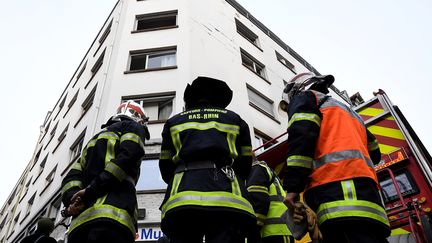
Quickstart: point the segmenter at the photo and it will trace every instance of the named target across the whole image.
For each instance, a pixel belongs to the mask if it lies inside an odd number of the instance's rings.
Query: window
[[[275,50],[276,56],[278,61],[280,62],[295,74],[296,74],[295,70],[295,66],[285,58],[279,53],[276,51]]]
[[[97,86],[95,86],[84,101],[81,106],[82,106],[83,110],[82,109],[82,114],[85,114],[89,109],[92,106],[94,99]]]
[[[242,64],[249,69],[258,75],[262,78],[266,80],[265,67],[265,66],[249,54],[245,51],[242,48],[241,51]]]
[[[267,115],[273,118],[274,116],[273,101],[266,97],[258,91],[252,87],[248,85],[247,84],[247,89],[249,101],[249,104],[253,107],[257,109]]]
[[[59,144],[62,142],[65,137],[66,137],[69,125],[70,124],[68,124],[59,136],[58,139]]]
[[[138,32],[157,30],[177,27],[177,17],[178,11],[176,10],[172,10],[174,11],[169,11],[153,13],[148,14],[138,15],[136,17],[136,24],[135,29],[136,30],[131,33]]]
[[[80,155],[83,147],[84,138],[86,129],[78,136],[78,137],[75,142],[71,145],[70,150],[70,162],[72,162],[76,160]]]
[[[46,145],[45,146],[45,150],[55,135],[57,127],[58,127],[58,121],[56,124],[52,129],[50,133],[50,137]]]
[[[137,191],[138,190],[151,190],[166,189],[167,185],[166,184],[163,180],[161,176],[158,164],[159,160],[158,158],[153,158],[155,159],[147,159],[142,161],[141,166],[140,177],[136,186]]]
[[[259,130],[255,128],[254,129],[254,134],[253,147],[256,148],[257,148],[267,143],[268,143],[268,144],[258,150],[257,152],[261,152],[265,149],[276,143],[278,141],[275,141],[270,143],[267,142],[271,141],[272,138]]]
[[[67,94],[66,94],[59,104],[58,112],[57,113],[53,120],[55,120],[63,107],[64,107],[65,101],[66,103]]]
[[[74,87],[83,73],[86,67],[87,63],[87,60],[82,67],[77,75],[74,83],[72,87]]]
[[[176,46],[172,47],[167,47],[154,49],[140,50],[130,52],[130,58],[129,71],[149,71],[161,69],[176,68]]]
[[[419,190],[417,186],[412,178],[412,176],[409,171],[405,171],[395,174],[395,179],[400,189],[401,193],[403,197],[415,194],[419,192]],[[381,192],[385,203],[398,199],[397,191],[396,190],[395,185],[392,180],[392,179],[388,177],[383,180],[380,179],[380,185],[382,189]]]
[[[0,229],[1,229],[5,226],[8,215],[6,213],[6,215],[2,221],[1,221],[0,225]],[[4,242],[2,241],[0,241],[0,242]]]
[[[242,23],[239,20],[235,19],[237,32],[246,39],[253,44],[259,48],[258,36],[249,29]]]
[[[103,44],[104,40],[105,41],[109,34],[110,33],[113,21],[112,19],[108,25],[99,39],[99,44]]]
[[[25,197],[27,193],[32,180],[32,176],[27,182],[24,188],[24,190],[22,194],[22,196],[20,200],[21,200]]]
[[[45,165],[47,161],[48,155],[46,155],[44,159],[41,162],[39,167],[39,171],[38,174],[35,179],[32,184],[36,184],[35,183],[39,177],[42,173],[44,169]]]
[[[41,147],[36,154],[34,158],[32,167],[33,169],[33,167],[37,162],[40,156],[42,149]]]
[[[91,77],[87,84],[86,84],[84,88],[88,88],[87,87],[100,68],[102,66],[105,53],[106,49],[104,49],[104,50],[96,61],[91,69]]]
[[[25,216],[29,215],[31,210],[30,210],[34,202],[34,200],[36,196],[36,192],[35,192],[32,197],[28,200],[26,211]]]
[[[16,224],[19,220],[20,214],[22,212],[19,212],[15,217],[12,223],[11,228],[12,229],[11,234],[13,234],[15,230],[15,226]]]
[[[75,94],[71,100],[68,105],[68,109],[65,113],[63,117],[64,118],[71,108],[76,101],[79,93],[79,89]]]
[[[45,186],[47,186],[53,181],[57,167],[57,164],[47,176],[46,179]]]
[[[61,209],[61,196],[59,195],[50,205],[48,209],[47,216],[49,218],[53,218],[55,223],[61,218],[60,207]]]
[[[74,128],[78,125],[81,120],[85,115],[91,107],[93,103],[97,87],[97,84],[90,92],[89,94],[83,102],[81,106],[82,107],[81,116],[78,120],[74,126]]]
[[[133,100],[138,103],[142,105],[146,112],[149,117],[149,123],[156,122],[165,122],[171,115],[173,111],[173,101],[175,96],[175,92],[165,92],[167,93],[150,94],[146,95],[134,96],[123,97],[121,102],[128,100]]]

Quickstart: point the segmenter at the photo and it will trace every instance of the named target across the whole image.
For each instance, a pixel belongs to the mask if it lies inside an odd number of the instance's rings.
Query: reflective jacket
[[[270,236],[288,236],[292,235],[287,225],[288,209],[283,202],[286,195],[285,191],[283,189],[280,181],[276,174],[269,168],[265,162],[256,161],[253,164],[250,176],[247,182],[247,189],[250,195],[252,204],[254,208],[257,219],[257,224],[260,229],[262,238]]]
[[[168,186],[164,200],[161,207],[162,221],[162,228],[165,232],[169,231],[164,224],[176,217],[175,212],[183,209],[226,211],[230,211],[247,220],[252,220],[255,225],[255,218],[252,206],[247,199],[247,192],[245,186],[245,182],[250,171],[252,160],[250,135],[248,126],[240,116],[233,112],[225,109],[206,107],[186,111],[176,115],[167,121],[162,132],[162,144],[159,164],[162,177]],[[221,168],[230,165],[235,174],[232,181],[223,173]]]
[[[113,222],[129,230],[134,240],[135,236],[137,219],[137,203],[135,185],[139,177],[141,161],[144,155],[145,130],[142,126],[134,121],[124,120],[111,125],[94,136],[87,144],[83,150],[81,156],[72,166],[69,172],[62,182],[63,202],[67,208],[70,203],[70,199],[75,193],[81,189],[86,188],[86,192],[82,199],[87,208],[84,211],[73,219],[68,234],[72,234],[82,227],[91,227],[91,222],[104,221]]]
[[[389,223],[378,193],[377,179],[373,166],[380,161],[380,151],[376,139],[366,128],[360,117],[350,108],[338,101],[317,91],[304,91],[294,97],[288,108],[289,121],[288,126],[288,149],[287,168],[284,181],[284,187],[289,192],[300,192],[306,189],[305,198],[308,204],[317,214],[319,224],[332,220],[348,219],[365,220],[377,223],[388,230]]]

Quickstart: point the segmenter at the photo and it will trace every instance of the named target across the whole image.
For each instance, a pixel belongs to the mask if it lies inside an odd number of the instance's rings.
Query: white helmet
[[[147,125],[149,117],[147,116],[145,111],[143,107],[135,101],[130,100],[122,103],[118,108],[115,116],[118,117],[123,117],[128,118],[137,122],[142,125]]]
[[[288,105],[294,96],[300,92],[308,89],[313,88],[312,89],[320,87],[319,91],[326,93],[328,93],[328,88],[334,81],[334,77],[331,75],[327,75],[317,76],[312,72],[304,72],[306,73],[301,73],[294,76],[286,85],[283,91],[282,96],[282,100],[279,105],[279,108],[284,111],[287,111]]]

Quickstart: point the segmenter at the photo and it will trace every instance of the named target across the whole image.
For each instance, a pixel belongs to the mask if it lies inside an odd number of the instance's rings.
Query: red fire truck
[[[354,104],[358,104],[354,108],[364,120],[366,126],[376,137],[380,145],[382,160],[376,169],[380,184],[382,197],[392,229],[392,235],[389,239],[389,243],[398,242],[432,242],[432,158],[398,107],[393,105],[384,91],[379,90],[371,100],[364,102],[358,93],[351,97]],[[278,172],[282,171],[285,164],[287,146],[286,135],[282,134],[256,150],[258,159],[266,161],[270,165]]]

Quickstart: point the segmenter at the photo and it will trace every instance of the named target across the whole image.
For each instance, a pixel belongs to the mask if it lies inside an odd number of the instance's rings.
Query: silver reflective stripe
[[[347,150],[343,151],[340,151],[331,153],[323,156],[317,160],[313,161],[314,169],[316,169],[328,163],[336,162],[347,159],[361,159],[365,161],[369,167],[374,168],[372,161],[368,158],[364,156],[363,155],[359,150]]]
[[[173,180],[172,187],[170,194],[171,196],[175,196],[173,195],[177,194],[179,185],[181,181],[184,174],[184,172],[179,172],[181,173],[176,173]]]
[[[341,184],[344,195],[344,200],[357,200],[356,192],[354,182],[353,180],[344,180],[346,181],[341,181]]]
[[[83,187],[83,183],[81,181],[73,180],[74,181],[70,181],[63,186],[62,188],[62,192],[64,193],[70,189],[74,187],[79,187],[81,190]]]
[[[336,100],[330,97],[331,98],[328,98],[320,108],[320,109],[324,108],[333,107],[338,107],[342,109],[354,118],[364,127],[365,127],[364,123],[361,117],[354,111],[347,106]]]
[[[374,218],[379,217],[379,218],[384,220],[385,222],[387,219],[387,215],[383,211],[370,207],[366,206],[354,205],[349,205],[345,206],[339,206],[327,208],[321,210],[317,213],[317,217],[320,223],[320,224],[326,220],[329,219],[343,217],[353,217],[360,216],[361,218],[362,214],[360,213],[351,213],[352,211],[361,212],[365,212],[374,215],[374,216],[370,218]],[[326,218],[322,218],[326,216],[328,217]],[[334,214],[336,215],[331,215]]]
[[[163,205],[162,210],[162,214],[166,213],[167,208],[170,208],[171,205],[184,201],[202,201],[213,202],[218,205],[218,202],[226,202],[228,203],[240,205],[247,208],[253,213],[253,209],[251,205],[247,201],[243,201],[232,197],[227,197],[215,195],[216,196],[206,195],[183,195],[168,201],[167,203]]]
[[[133,133],[127,133],[123,135],[122,135],[120,139],[120,143],[124,142],[125,141],[132,141],[139,144],[142,149],[144,150],[144,144],[141,138],[137,135]]]
[[[241,194],[240,188],[237,177],[236,177],[234,173],[234,179],[231,184],[232,188],[232,193],[237,196],[241,196],[239,197],[243,196]]]
[[[160,159],[172,159],[174,154],[171,150],[161,150],[160,157]]]
[[[289,118],[288,129],[294,122],[301,121],[309,121],[314,123],[319,126],[321,125],[321,118],[317,115],[313,113],[294,113],[290,119]]]
[[[127,175],[127,173],[120,167],[116,164],[112,162],[108,162],[105,167],[105,170],[109,172],[116,177],[119,181],[123,181]]]
[[[223,132],[234,134],[239,134],[240,128],[238,125],[234,125],[221,123],[214,121],[210,122],[204,123],[193,122],[190,122],[177,125],[170,128],[170,130],[171,134],[175,133],[179,133],[185,130],[191,129],[202,130],[216,129]]]
[[[109,218],[114,220],[119,223],[124,225],[130,229],[134,237],[135,235],[135,225],[133,220],[131,216],[126,212],[128,211],[109,205],[96,205],[89,208],[82,213],[76,218],[72,220],[71,225],[69,232],[72,232],[76,228],[85,223],[99,218]]]
[[[287,166],[291,166],[302,167],[310,169],[312,168],[313,159],[310,157],[298,155],[292,155],[287,158]]]

